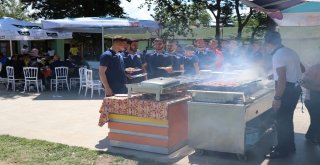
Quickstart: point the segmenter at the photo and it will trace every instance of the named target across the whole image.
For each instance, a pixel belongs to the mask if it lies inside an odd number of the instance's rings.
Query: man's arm
[[[194,62],[194,66],[196,73],[196,75],[200,75],[199,63],[197,61],[195,64]]]
[[[312,80],[307,78],[303,78],[303,82],[302,86],[308,89],[313,90],[320,91],[320,86],[317,84]]]
[[[148,67],[146,62],[142,64],[142,68],[144,73],[147,73],[147,67]],[[148,75],[146,75],[145,78],[146,81],[148,79]]]
[[[107,76],[106,78],[105,72],[107,71],[107,67],[103,66],[99,66],[99,76],[101,81],[102,81],[105,91],[106,96],[112,96],[113,94],[113,93],[108,83]]]
[[[275,98],[281,98],[279,99],[274,99],[273,104],[273,108],[274,110],[278,110],[280,107],[281,103],[281,99],[283,95],[284,91],[286,87],[286,67],[284,66],[282,67],[280,67],[276,69],[277,75],[278,73],[278,78],[276,87],[275,92]]]
[[[184,65],[182,65],[184,64],[180,65],[180,70],[182,71],[181,75],[184,75]]]
[[[303,77],[302,80],[303,81],[302,86],[308,89],[313,90],[320,91],[320,83],[318,82],[317,81],[319,69],[314,66],[310,68],[305,72]]]
[[[303,73],[306,71],[304,66],[300,61],[300,65],[301,71]]]

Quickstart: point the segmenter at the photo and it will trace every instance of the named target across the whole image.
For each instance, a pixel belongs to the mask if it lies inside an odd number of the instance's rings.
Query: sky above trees
[[[151,16],[151,14],[154,14],[153,7],[152,8],[149,12],[147,8],[148,7],[141,8],[143,9],[138,9],[139,5],[145,1],[137,0],[131,0],[131,2],[129,2],[126,0],[121,0],[121,2],[120,6],[123,7],[125,13],[127,13],[129,17],[139,19],[154,20]]]

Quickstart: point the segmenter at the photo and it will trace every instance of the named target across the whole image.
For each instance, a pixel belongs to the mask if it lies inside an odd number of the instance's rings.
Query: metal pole
[[[102,52],[101,55],[104,51],[104,28],[102,26]]]
[[[11,58],[13,55],[13,51],[12,44],[12,40],[10,40],[10,52]]]

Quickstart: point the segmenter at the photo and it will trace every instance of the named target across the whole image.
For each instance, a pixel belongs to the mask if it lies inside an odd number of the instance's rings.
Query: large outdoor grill
[[[175,97],[175,95],[184,95],[194,81],[195,82],[198,79],[192,79],[184,77],[180,76],[182,77],[170,78],[161,77],[147,80],[140,83],[134,84],[128,84],[126,85],[128,89],[128,96],[131,97],[132,93],[144,93],[149,98],[154,95],[156,101],[159,101],[169,97],[170,96]]]
[[[248,146],[253,146],[265,132],[265,130],[271,127],[270,113],[273,97],[273,86],[271,82],[267,81],[236,81],[232,80],[216,81],[209,81],[197,84],[196,83],[190,91],[192,94],[192,101],[188,101],[188,125],[189,145],[195,149],[204,150],[233,153],[244,156]]]

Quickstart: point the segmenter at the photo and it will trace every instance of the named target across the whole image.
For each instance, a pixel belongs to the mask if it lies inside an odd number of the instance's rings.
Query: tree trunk
[[[267,31],[275,31],[276,29],[277,24],[272,20],[273,19],[268,16],[267,19]]]
[[[252,45],[255,39],[255,36],[257,32],[258,28],[256,27],[257,28],[253,28],[251,35],[250,42]]]
[[[235,0],[235,6],[236,12],[238,23],[238,31],[237,31],[238,33],[236,39],[238,41],[240,41],[242,37],[242,32],[246,24],[247,24],[251,17],[253,13],[253,11],[251,7],[250,10],[249,14],[242,23],[242,20],[239,8],[240,7],[239,2],[241,0]]]
[[[221,0],[217,0],[216,2],[218,7],[217,11],[216,22],[216,31],[215,38],[218,42],[218,47],[221,48],[221,36],[220,32],[221,34],[220,29],[220,22],[221,6]],[[210,11],[213,13],[214,13],[214,11]]]

